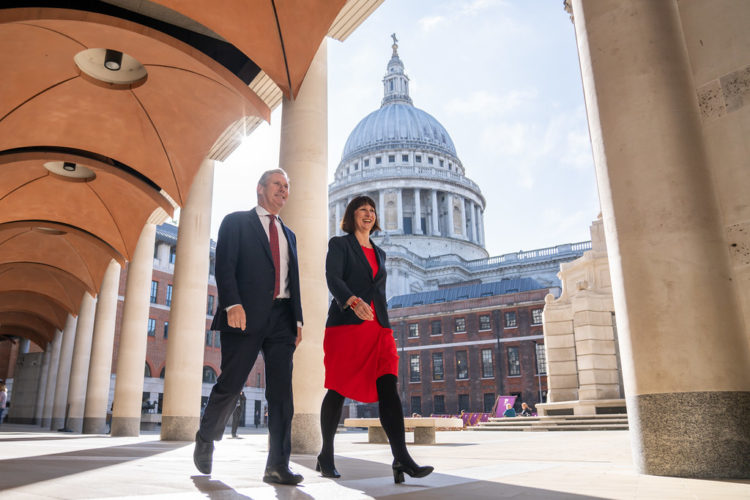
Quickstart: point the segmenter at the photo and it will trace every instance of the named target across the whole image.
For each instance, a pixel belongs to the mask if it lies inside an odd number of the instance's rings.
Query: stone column
[[[478,207],[478,219],[477,217],[479,236],[479,244],[483,246],[485,243],[484,222],[483,217],[483,212],[481,207]]]
[[[161,430],[161,440],[192,441],[199,426],[206,319],[206,302],[209,271],[211,213],[214,171],[214,160],[205,159],[194,180],[185,204],[181,211],[175,266],[173,296],[169,319],[170,334],[168,339],[167,348]]]
[[[414,234],[423,234],[423,229],[421,223],[421,206],[420,189],[415,187],[414,192],[414,222],[413,226],[414,230]]]
[[[437,194],[437,190],[431,190],[432,214],[432,229],[431,234],[436,236],[440,236],[439,219],[439,212]]]
[[[140,429],[142,398],[147,341],[147,326],[150,303],[150,286],[151,286],[156,225],[147,221],[141,233],[132,260],[128,265],[126,286],[118,351],[113,413],[111,427],[111,436],[138,436]]]
[[[380,189],[378,192],[378,200],[377,215],[379,218],[379,224],[382,230],[381,233],[384,234],[385,232],[385,208],[384,193],[384,189]]]
[[[458,197],[459,201],[459,205],[461,218],[461,235],[464,239],[468,239],[467,228],[467,221],[465,205],[465,199],[462,197]]]
[[[474,242],[478,244],[481,244],[479,224],[479,218],[480,206],[476,204],[472,204],[472,225],[474,233],[473,238]]]
[[[43,418],[43,414],[45,399],[47,382],[49,375],[50,362],[53,348],[53,342],[49,341],[46,347],[43,355],[41,372],[39,382],[39,386],[37,394],[37,400],[35,405],[35,409],[33,423],[39,425]]]
[[[54,396],[50,426],[50,429],[57,430],[64,427],[67,405],[67,400],[74,343],[76,331],[77,318],[69,314],[66,323],[62,336]]]
[[[744,331],[734,293],[728,253],[706,155],[698,106],[677,1],[573,0],[573,13],[610,265],[634,460],[638,470],[648,474],[710,478],[750,478],[748,447],[750,440],[750,363]]]
[[[335,227],[334,234],[340,236],[342,231],[340,226],[341,222],[343,216],[341,212],[341,202],[336,200],[335,205],[335,222],[334,229]]]
[[[106,432],[106,416],[108,408],[109,391],[111,380],[111,370],[120,275],[121,265],[112,259],[105,273],[98,297],[94,325],[94,330],[88,376],[88,384],[82,430],[83,434],[102,434]]]
[[[54,339],[51,344],[50,361],[46,383],[43,412],[42,413],[42,418],[40,422],[41,427],[46,428],[50,428],[51,424],[52,413],[54,402],[54,396],[56,391],[57,373],[59,365],[59,361],[63,332],[57,329]]]
[[[90,365],[91,350],[94,322],[94,316],[97,299],[85,291],[80,310],[76,332],[68,395],[68,402],[69,408],[66,428],[75,432],[82,432],[85,401],[87,386],[88,373]]]
[[[398,188],[396,191],[397,195],[397,234],[404,234],[403,217],[403,196],[402,189]]]
[[[543,311],[544,341],[545,353],[547,364],[547,381],[548,389],[547,402],[552,403],[578,400],[579,382],[572,309],[568,303],[555,304],[553,295],[549,294],[545,297],[545,306]]]
[[[455,221],[454,222],[453,204],[454,196],[450,193],[446,193],[447,217],[447,236],[451,237],[455,237],[454,225]]]
[[[321,445],[319,415],[321,401],[324,394],[323,381],[323,336],[327,310],[328,292],[324,274],[324,265],[327,246],[325,220],[321,215],[327,212],[327,43],[324,39],[317,53],[295,100],[283,99],[282,110],[280,165],[288,172],[290,179],[290,196],[281,216],[297,235],[302,302],[304,318],[303,339],[294,356],[293,384],[295,412],[292,431],[292,453],[318,453]]]

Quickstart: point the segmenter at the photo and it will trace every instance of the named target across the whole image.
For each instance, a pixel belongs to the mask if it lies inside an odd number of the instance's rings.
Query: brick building
[[[401,359],[399,381],[402,400],[406,414],[456,414],[463,410],[470,412],[490,412],[498,395],[516,395],[516,410],[523,400],[533,406],[546,400],[547,383],[542,318],[545,297],[550,291],[529,277],[488,283],[463,284],[432,291],[393,297],[389,302],[389,314]]]

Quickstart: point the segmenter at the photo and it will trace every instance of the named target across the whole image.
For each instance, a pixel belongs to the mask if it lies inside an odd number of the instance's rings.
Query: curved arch
[[[65,310],[74,315],[78,313],[84,292],[94,292],[87,288],[85,284],[76,277],[58,269],[47,265],[32,263],[24,264],[10,263],[8,264],[0,264],[0,292],[30,292],[49,297],[53,299],[63,306]]]
[[[14,337],[12,336],[28,339],[44,350],[49,342],[45,337],[34,330],[22,327],[8,326],[4,326],[0,325],[0,338],[5,337]]]
[[[30,292],[2,292],[0,295],[0,313],[9,312],[17,312],[35,314],[54,326],[58,329],[63,330],[68,313],[60,304],[45,296]]]
[[[25,331],[27,330],[35,332],[45,343],[51,341],[54,337],[55,332],[57,328],[43,318],[32,313],[14,312],[4,312],[0,313],[0,324],[5,328],[12,329],[17,328]]]

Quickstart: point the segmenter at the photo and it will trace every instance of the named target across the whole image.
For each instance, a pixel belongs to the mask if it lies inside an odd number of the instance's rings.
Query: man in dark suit
[[[297,484],[304,479],[301,475],[292,473],[288,467],[291,450],[291,425],[293,413],[292,384],[292,356],[302,337],[302,319],[296,237],[277,217],[286,202],[289,192],[288,176],[281,168],[264,172],[257,185],[258,205],[253,210],[233,213],[226,216],[220,227],[217,244],[215,273],[218,292],[218,307],[211,329],[221,331],[221,373],[212,390],[196,436],[194,463],[201,473],[210,474],[215,440],[220,440],[229,417],[234,409],[237,396],[244,385],[259,352],[263,352],[266,374],[266,398],[268,402],[269,450],[263,481],[272,483]]]

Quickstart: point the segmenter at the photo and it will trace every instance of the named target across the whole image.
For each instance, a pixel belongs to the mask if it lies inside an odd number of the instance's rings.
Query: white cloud
[[[430,16],[419,19],[418,22],[424,32],[428,32],[444,22],[445,18],[442,16],[437,15],[435,16]]]
[[[481,114],[492,114],[505,113],[523,106],[536,98],[537,94],[536,90],[513,90],[503,95],[500,95],[483,90],[470,92],[467,97],[457,97],[450,100],[445,106],[447,112],[452,113],[459,113],[472,115]]]
[[[479,13],[484,10],[495,7],[500,7],[508,5],[504,0],[475,0],[467,4],[462,5],[460,12],[464,14],[474,15]]]

